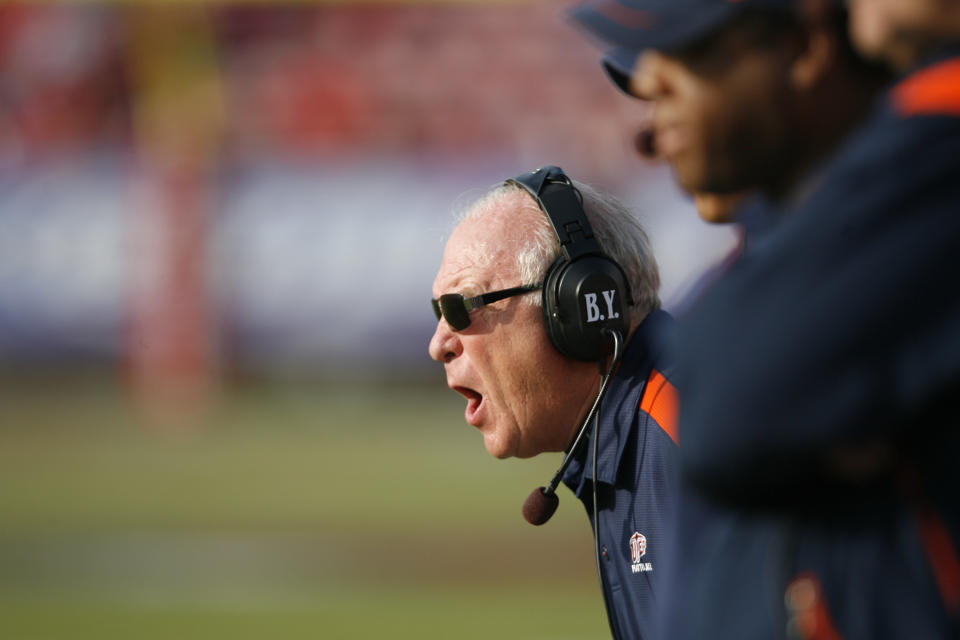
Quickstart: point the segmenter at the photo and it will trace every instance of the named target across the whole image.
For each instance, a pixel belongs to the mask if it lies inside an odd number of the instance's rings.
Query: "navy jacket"
[[[610,382],[599,416],[597,469],[598,519],[595,533],[598,537],[602,585],[612,632],[615,638],[626,640],[653,639],[656,597],[667,541],[667,526],[675,496],[677,457],[675,426],[677,403],[676,391],[669,379],[673,374],[672,363],[664,352],[674,321],[665,311],[654,311],[641,324],[628,342],[619,368]],[[585,446],[564,475],[563,481],[584,504],[592,523],[593,465],[592,441]]]
[[[713,561],[688,581],[730,585],[720,598],[704,590],[681,602],[673,638],[699,637],[690,627],[711,628],[713,638],[777,638],[792,627],[800,638],[956,638],[960,598],[960,411],[960,148],[960,48],[932,58],[897,83],[884,97],[871,117],[826,167],[823,182],[808,199],[784,216],[782,224],[712,287],[682,322],[680,384],[684,394],[679,426],[683,482],[697,498],[681,511],[696,522],[716,525],[716,536],[698,540],[700,556],[709,542],[719,545]],[[790,584],[801,584],[807,597],[791,597]]]

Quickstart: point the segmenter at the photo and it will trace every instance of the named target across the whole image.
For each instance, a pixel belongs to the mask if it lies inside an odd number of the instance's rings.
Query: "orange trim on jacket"
[[[894,106],[900,114],[906,117],[920,115],[944,115],[960,117],[960,59],[950,59],[908,76],[893,89],[891,96]]]
[[[916,519],[921,541],[946,610],[955,617],[960,611],[960,560],[948,530],[939,515],[930,506],[925,506],[920,509]]]
[[[665,431],[675,444],[679,444],[677,434],[678,394],[676,388],[658,371],[654,369],[649,376],[640,404],[640,409],[648,413],[661,428]]]
[[[836,628],[828,609],[820,581],[816,575],[811,572],[806,572],[796,575],[785,591],[785,603],[787,611],[787,635],[792,640],[841,640],[842,636]]]

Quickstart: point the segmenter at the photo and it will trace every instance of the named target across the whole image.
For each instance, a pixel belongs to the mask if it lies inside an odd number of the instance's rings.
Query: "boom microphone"
[[[547,522],[555,512],[559,503],[559,499],[555,492],[563,475],[578,452],[588,425],[595,415],[606,392],[611,375],[619,363],[622,356],[623,336],[617,331],[604,328],[603,332],[610,334],[614,341],[614,354],[607,372],[601,377],[601,385],[596,398],[591,408],[577,433],[572,445],[563,460],[560,467],[546,487],[539,487],[531,492],[523,504],[522,511],[524,519],[532,525],[538,526]]]
[[[548,490],[546,487],[539,487],[531,492],[523,504],[522,511],[524,517],[526,521],[533,525],[538,526],[543,524],[549,520],[555,512],[559,503],[559,499],[554,491],[555,487]]]

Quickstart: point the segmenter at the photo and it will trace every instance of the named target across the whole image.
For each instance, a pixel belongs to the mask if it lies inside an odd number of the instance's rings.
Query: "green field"
[[[462,421],[463,404],[439,382],[431,386],[251,384],[219,392],[203,416],[181,425],[161,425],[145,420],[118,386],[96,379],[4,383],[0,396],[0,638],[127,638],[532,638],[580,639],[609,637],[593,566],[588,522],[580,503],[563,488],[559,513],[543,528],[530,527],[520,517],[520,504],[533,487],[546,482],[559,462],[558,454],[525,461],[497,461],[485,452],[479,435]]]

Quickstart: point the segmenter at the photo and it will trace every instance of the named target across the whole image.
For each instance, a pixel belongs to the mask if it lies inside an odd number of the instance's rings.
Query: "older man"
[[[438,324],[429,346],[430,356],[445,366],[448,386],[466,399],[465,420],[481,432],[487,450],[496,457],[530,457],[546,452],[568,451],[558,475],[587,507],[595,533],[598,569],[614,638],[650,638],[653,600],[664,542],[662,526],[672,503],[676,396],[661,343],[672,321],[658,306],[659,275],[646,234],[629,211],[614,199],[568,178],[559,168],[549,167],[517,177],[495,188],[471,206],[449,238],[433,288]],[[525,506],[526,517],[537,525],[550,515],[547,504],[555,484],[551,483],[532,510]],[[579,436],[601,394],[603,404],[587,435]]]

